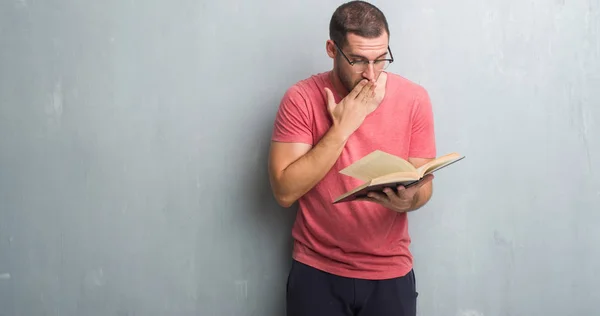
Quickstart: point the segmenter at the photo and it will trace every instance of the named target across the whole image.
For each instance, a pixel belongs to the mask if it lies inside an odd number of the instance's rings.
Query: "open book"
[[[378,150],[377,149],[339,172],[339,173],[364,181],[363,184],[341,195],[334,200],[333,204],[350,201],[367,196],[368,192],[381,192],[385,187],[396,188],[401,185],[407,187],[415,184],[422,180],[424,176],[460,160],[465,158],[457,153],[451,153],[437,158],[418,168],[416,168],[409,162],[397,156]]]

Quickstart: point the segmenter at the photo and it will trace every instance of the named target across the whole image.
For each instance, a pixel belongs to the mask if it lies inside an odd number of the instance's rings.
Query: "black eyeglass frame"
[[[365,62],[363,61],[351,61],[342,50],[339,46],[336,41],[333,41],[333,42],[337,49],[351,66],[353,66],[358,63],[361,62]],[[373,60],[375,61],[373,61],[374,66],[376,62],[386,61],[389,62],[388,66],[389,68],[389,64],[390,64],[394,62],[394,58],[391,49],[388,44],[387,48],[390,54],[390,58]],[[367,63],[369,64],[372,62],[368,60]],[[382,71],[388,67],[384,67],[381,71]],[[363,71],[360,71],[356,73],[360,73]]]

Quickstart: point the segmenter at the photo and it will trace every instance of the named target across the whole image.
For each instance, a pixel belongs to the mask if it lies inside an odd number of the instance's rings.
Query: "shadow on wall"
[[[268,174],[268,159],[273,125],[279,105],[284,94],[293,84],[310,76],[328,70],[322,66],[330,66],[314,59],[314,55],[302,55],[297,63],[308,67],[288,69],[289,65],[284,62],[272,64],[273,69],[280,69],[271,74],[273,84],[257,95],[254,99],[249,102],[251,108],[258,109],[253,113],[254,117],[244,121],[252,121],[252,127],[237,129],[248,133],[241,135],[240,139],[248,139],[253,140],[249,146],[248,151],[255,160],[247,163],[248,173],[243,182],[248,188],[249,195],[246,199],[256,211],[255,218],[262,225],[268,224],[264,229],[271,230],[282,230],[285,237],[283,244],[285,256],[284,266],[289,267],[291,259],[292,242],[291,229],[297,213],[297,202],[289,208],[280,207],[275,200],[271,190]],[[282,47],[282,56],[293,54],[291,48]],[[281,236],[278,231],[274,236]],[[324,60],[329,57],[323,55]]]
[[[285,310],[285,295],[287,275],[291,264],[292,241],[291,230],[296,214],[297,205],[287,208],[280,207],[274,198],[270,185],[268,171],[268,160],[273,123],[281,97],[287,88],[279,84],[268,95],[259,93],[253,98],[249,99],[248,108],[256,109],[250,113],[246,113],[244,118],[238,121],[241,126],[236,127],[238,141],[236,145],[240,147],[236,150],[241,157],[238,167],[243,171],[238,180],[239,191],[243,196],[237,197],[244,202],[245,210],[249,212],[245,216],[244,231],[249,232],[251,236],[245,235],[248,240],[241,243],[253,248],[245,256],[254,258],[251,265],[244,268],[253,270],[247,274],[254,276],[258,279],[252,289],[256,297],[250,301],[257,304],[252,310],[257,314],[270,315],[282,315]]]
[[[297,203],[289,208],[284,208],[278,205],[274,198],[270,185],[268,171],[268,159],[273,125],[278,108],[282,98],[287,89],[296,82],[309,76],[313,73],[320,72],[324,69],[318,69],[311,72],[305,69],[292,69],[288,72],[279,71],[270,76],[280,79],[270,81],[275,83],[257,95],[249,101],[248,108],[257,109],[248,115],[252,116],[240,120],[241,127],[236,130],[240,132],[238,139],[249,140],[240,145],[245,149],[239,152],[247,156],[243,167],[246,173],[241,182],[245,188],[248,195],[243,198],[255,212],[252,214],[256,224],[266,229],[275,229],[283,232],[286,238],[284,243],[286,256],[284,265],[288,266],[290,261],[292,241],[291,236],[291,228],[296,215]],[[317,66],[310,56],[305,56],[306,62],[301,64]],[[272,66],[276,69],[284,69],[289,66],[283,64]]]
[[[245,103],[239,105],[239,97],[227,101],[238,102],[228,124],[232,129],[234,139],[226,153],[237,157],[226,157],[235,159],[236,172],[230,171],[236,187],[232,192],[241,195],[235,197],[244,208],[242,227],[244,232],[241,242],[244,246],[242,258],[248,258],[248,264],[243,264],[245,270],[242,275],[249,277],[248,303],[257,305],[245,305],[243,313],[250,312],[257,315],[284,315],[286,282],[291,262],[292,241],[291,230],[296,215],[297,203],[288,209],[278,205],[273,196],[269,182],[268,169],[268,157],[274,120],[282,97],[290,86],[314,73],[323,71],[323,61],[314,59],[314,54],[294,52],[293,46],[282,45],[272,51],[271,54],[284,56],[295,55],[296,59],[292,65],[286,60],[277,59],[269,64],[269,71],[262,73],[260,78],[256,78],[254,74],[243,74],[236,79],[244,84],[238,94],[244,95]],[[322,59],[327,62],[326,55]],[[247,86],[248,82],[255,83]]]

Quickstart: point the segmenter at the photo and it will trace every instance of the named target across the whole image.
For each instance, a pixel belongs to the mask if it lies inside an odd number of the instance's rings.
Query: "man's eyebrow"
[[[367,59],[369,59],[364,56],[359,55],[350,53],[349,56],[354,58]],[[386,52],[377,57],[376,59],[378,59],[388,54],[387,50]]]

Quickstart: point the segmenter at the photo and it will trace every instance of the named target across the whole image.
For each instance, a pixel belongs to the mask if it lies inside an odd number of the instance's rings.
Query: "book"
[[[342,170],[338,173],[358,179],[364,182],[364,183],[337,197],[333,202],[334,204],[338,203],[347,202],[360,198],[367,197],[368,192],[383,192],[383,189],[387,187],[395,189],[401,185],[408,187],[417,184],[427,175],[461,160],[466,157],[456,153],[450,153],[436,158],[418,168],[416,168],[409,162],[399,157],[380,150],[375,150]]]

